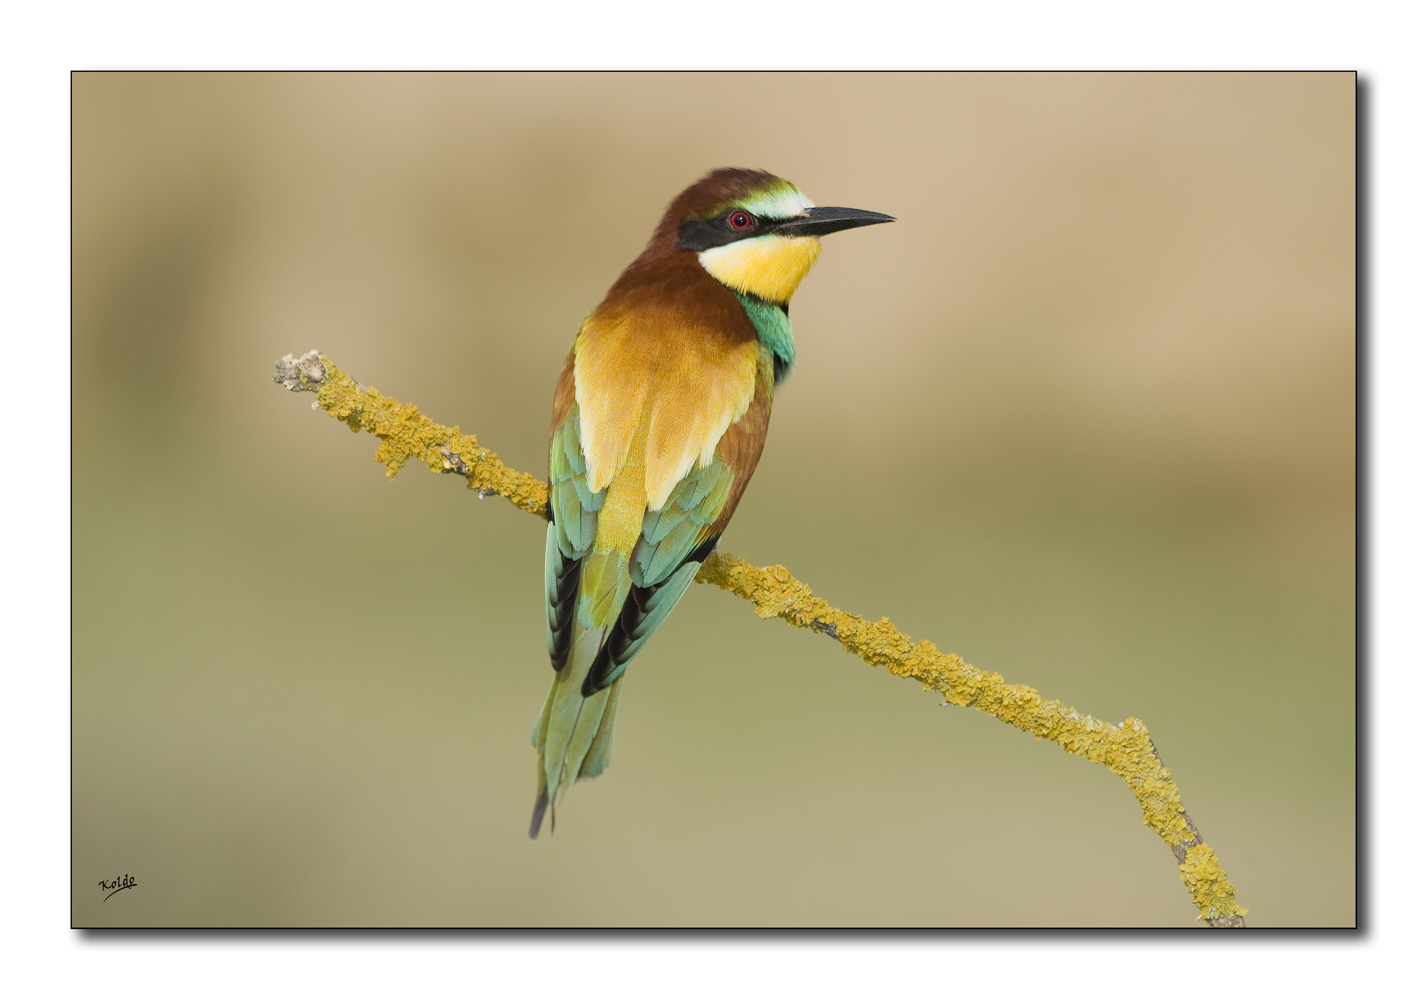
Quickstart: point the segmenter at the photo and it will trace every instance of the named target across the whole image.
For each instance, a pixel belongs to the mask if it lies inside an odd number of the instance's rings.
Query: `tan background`
[[[1355,921],[1354,86],[1352,75],[77,75],[74,80],[74,921],[81,925],[884,925],[1190,925],[1195,915],[1171,859],[1120,781],[1102,769],[865,666],[822,637],[755,618],[745,603],[699,586],[631,668],[612,770],[569,796],[554,839],[525,840],[535,772],[527,733],[548,685],[541,592],[543,531],[533,518],[414,467],[387,483],[362,438],[267,381],[273,357],[318,346],[356,377],[478,435],[517,468],[541,470],[552,382],[580,319],[642,244],[669,198],[714,165],[765,166],[819,201],[893,213],[897,224],[835,235],[793,304],[800,364],[778,398],[765,457],[723,546],[758,563],[781,562],[841,608],[878,617],[1101,718],[1143,717],[1258,926]],[[140,883],[103,904],[95,881],[126,872]]]

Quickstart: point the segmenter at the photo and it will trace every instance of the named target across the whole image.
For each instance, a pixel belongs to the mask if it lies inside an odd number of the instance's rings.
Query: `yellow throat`
[[[787,303],[803,278],[816,262],[821,252],[821,244],[817,236],[785,237],[774,233],[704,250],[699,255],[700,264],[715,278],[737,291],[754,295],[769,302]]]

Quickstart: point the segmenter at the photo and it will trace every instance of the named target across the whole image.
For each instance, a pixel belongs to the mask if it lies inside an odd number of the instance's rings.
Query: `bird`
[[[532,732],[539,781],[528,836],[537,840],[548,806],[554,833],[556,805],[576,779],[595,779],[611,761],[616,711],[628,664],[669,615],[719,541],[762,454],[774,392],[790,374],[796,358],[788,302],[821,253],[820,237],[841,230],[895,221],[890,215],[855,209],[817,206],[793,184],[762,169],[716,168],[673,198],[641,254],[621,273],[599,305],[583,320],[557,380],[550,424],[545,577],[548,653],[555,677]]]

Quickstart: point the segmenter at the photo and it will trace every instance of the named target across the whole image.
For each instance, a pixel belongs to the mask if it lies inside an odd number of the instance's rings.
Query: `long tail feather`
[[[544,780],[542,780],[539,786],[529,830],[529,839],[537,840],[549,802]]]
[[[592,743],[581,765],[577,780],[592,779],[600,775],[609,763],[613,752],[615,720],[620,690],[623,679],[623,675],[608,688],[608,698]]]
[[[580,720],[586,706],[583,698],[577,708],[575,721],[560,755],[555,784],[555,794],[551,796],[552,833],[554,832],[556,815],[556,805],[566,786],[566,775],[570,772],[569,761],[572,744],[575,740],[579,729]]]
[[[617,692],[613,686],[586,697],[581,692],[582,683],[606,634],[604,629],[583,629],[577,626],[569,660],[555,679],[532,734],[532,741],[537,750],[537,792],[530,830],[532,838],[537,837],[546,812],[550,812],[553,832],[557,806],[574,782],[598,774],[608,763],[613,743],[614,709]]]

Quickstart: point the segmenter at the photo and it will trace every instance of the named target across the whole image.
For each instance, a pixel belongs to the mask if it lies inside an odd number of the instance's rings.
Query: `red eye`
[[[744,211],[735,211],[728,218],[729,225],[736,230],[741,230],[749,228],[753,223],[753,217]]]

